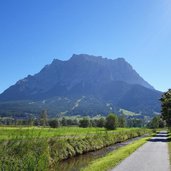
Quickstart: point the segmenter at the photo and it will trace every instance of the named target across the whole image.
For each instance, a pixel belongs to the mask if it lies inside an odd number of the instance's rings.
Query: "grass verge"
[[[84,171],[105,171],[110,169],[114,167],[120,163],[120,162],[126,158],[135,151],[141,146],[145,143],[150,139],[150,137],[146,137],[136,141],[131,144],[128,145],[110,153],[104,157],[101,158],[94,161],[87,167],[81,170]]]
[[[170,166],[171,164],[171,133],[169,129],[168,140],[168,144],[169,154]]]

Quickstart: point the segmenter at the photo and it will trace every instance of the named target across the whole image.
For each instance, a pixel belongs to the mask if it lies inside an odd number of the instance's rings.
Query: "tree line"
[[[78,118],[69,118],[65,117],[59,118],[54,118],[52,119],[48,118],[48,114],[46,110],[43,110],[40,114],[38,118],[35,118],[33,114],[28,115],[27,119],[16,119],[8,117],[9,118],[0,118],[0,125],[16,125],[37,126],[48,126],[54,128],[56,128],[62,126],[79,126],[84,128],[87,127],[105,127],[108,129],[115,129],[118,127],[142,127],[146,126],[146,127],[154,129],[155,128],[162,128],[166,126],[171,127],[171,89],[168,90],[168,91],[163,94],[161,100],[160,98],[161,104],[161,115],[158,115],[153,118],[148,124],[145,124],[143,119],[131,118],[127,118],[123,115],[117,115],[112,113],[105,117],[97,118],[99,119],[93,118],[93,119],[88,117]]]
[[[62,126],[77,126],[85,128],[88,127],[104,127],[108,129],[115,129],[118,127],[123,127],[121,128],[128,127],[143,127],[144,125],[142,120],[141,119],[131,118],[130,119],[125,117],[124,115],[117,115],[113,113],[110,113],[108,116],[104,117],[97,118],[83,117],[68,117],[52,118],[48,118],[48,112],[45,110],[44,110],[40,113],[39,117],[35,118],[35,116],[31,114],[26,118],[24,119],[3,118],[0,118],[0,125],[12,125],[19,126],[17,125],[30,126],[39,126],[55,128]]]

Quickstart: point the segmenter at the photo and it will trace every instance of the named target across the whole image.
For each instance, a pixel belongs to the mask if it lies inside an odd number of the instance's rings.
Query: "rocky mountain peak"
[[[140,76],[124,58],[110,59],[99,56],[95,56],[86,54],[73,54],[71,58],[66,61],[62,61],[58,59],[54,59],[51,64],[47,65],[38,73],[32,76],[29,76],[19,81],[14,85],[9,88],[3,93],[0,95],[0,99],[11,99],[9,100],[19,99],[21,97],[25,99],[29,98],[42,97],[48,97],[57,95],[62,94],[67,94],[68,91],[72,91],[78,94],[84,92],[89,92],[89,94],[99,87],[107,83],[118,82],[116,81],[124,82],[127,84],[137,84],[143,86],[147,88],[153,89],[153,87],[142,78]],[[16,95],[13,97],[14,93]],[[78,91],[81,89],[81,92]]]
[[[45,108],[54,114],[66,111],[70,114],[93,114],[102,113],[107,114],[108,112],[112,112],[110,108],[106,108],[106,104],[112,104],[112,110],[119,108],[137,112],[146,112],[151,113],[155,111],[159,112],[160,108],[159,99],[161,95],[161,92],[156,91],[151,85],[142,78],[124,58],[111,59],[85,54],[73,54],[69,60],[65,61],[54,59],[51,64],[46,65],[41,71],[36,74],[31,76],[29,74],[26,78],[22,79],[4,91],[0,96],[0,113],[20,112],[22,113],[26,111],[31,113],[34,111],[36,113]],[[28,102],[31,102],[23,106],[20,103],[24,104]],[[43,103],[46,99],[47,103]],[[79,105],[75,106],[79,101]],[[31,103],[34,106],[30,106]]]

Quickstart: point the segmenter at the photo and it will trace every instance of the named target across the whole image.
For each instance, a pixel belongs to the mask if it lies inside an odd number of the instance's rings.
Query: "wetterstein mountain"
[[[92,115],[99,114],[105,114],[111,111],[115,111],[121,108],[127,109],[136,112],[146,113],[159,112],[160,110],[160,105],[158,100],[161,96],[161,92],[157,91],[138,74],[122,57],[114,60],[82,54],[80,55],[74,55],[67,61],[63,61],[56,59],[49,65],[47,65],[38,73],[33,76],[29,75],[29,76],[19,81],[14,85],[5,90],[0,96],[0,113],[21,113],[30,112],[35,113],[45,108],[49,110],[50,113],[55,114],[88,114]]]

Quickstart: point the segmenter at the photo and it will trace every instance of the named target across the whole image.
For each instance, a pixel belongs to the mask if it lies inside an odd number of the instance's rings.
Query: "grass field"
[[[34,127],[0,127],[0,140],[11,139],[22,138],[47,137],[54,137],[59,136],[57,137],[66,136],[83,136],[105,133],[106,131],[106,129],[104,128],[97,128],[91,127],[87,128],[73,127],[68,127],[52,128]],[[111,131],[107,131],[109,133],[113,133],[125,131],[130,131],[138,129],[139,128],[118,128],[117,130]]]
[[[50,128],[36,127],[0,127],[0,139],[6,139],[21,138],[42,137],[48,137],[65,136],[72,136],[76,135],[83,136],[87,134],[94,134],[99,132],[103,132],[105,130],[102,128],[88,128],[70,127]]]

